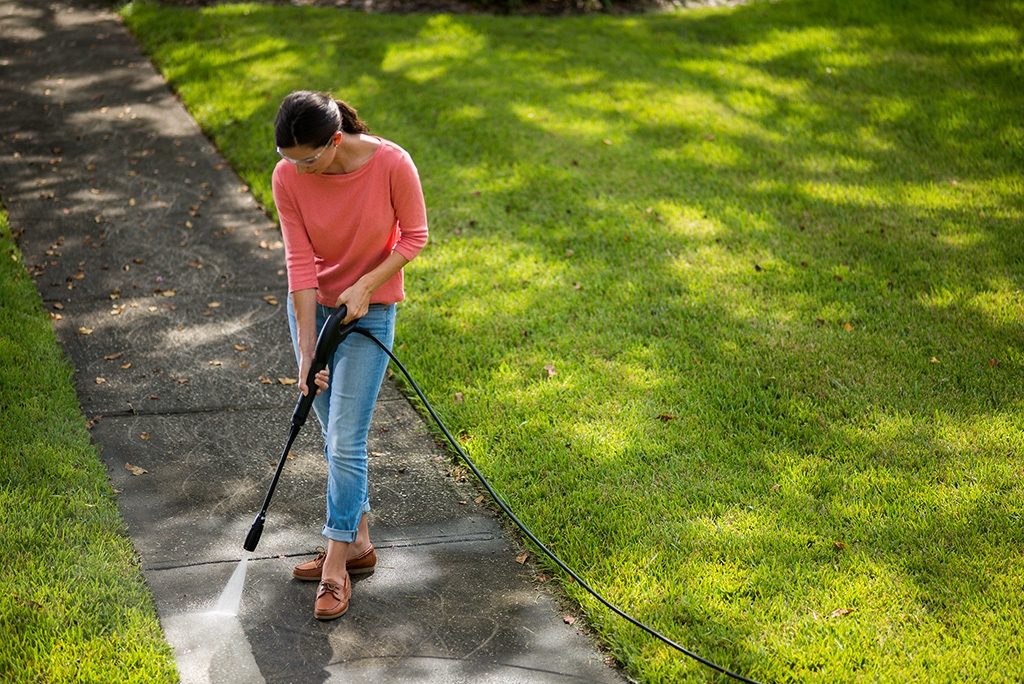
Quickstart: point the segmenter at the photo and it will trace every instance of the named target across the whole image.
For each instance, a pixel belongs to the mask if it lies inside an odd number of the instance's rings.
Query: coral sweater
[[[379,265],[394,251],[411,261],[427,243],[428,229],[425,206],[417,169],[408,153],[396,144],[380,138],[381,143],[369,161],[355,171],[345,174],[299,174],[292,163],[282,160],[275,167],[272,178],[273,194],[280,220],[285,250],[289,292],[313,288],[317,289],[317,302],[334,307],[339,295],[361,277]],[[372,293],[371,303],[389,304],[404,300],[403,274],[401,270]]]

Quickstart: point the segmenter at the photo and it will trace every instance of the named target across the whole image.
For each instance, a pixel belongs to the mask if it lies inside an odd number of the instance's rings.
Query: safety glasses
[[[278,154],[287,161],[294,164],[307,166],[313,164],[320,159],[330,146],[334,138],[334,134],[332,134],[331,138],[321,147],[317,153],[309,157],[302,159],[297,159],[290,157],[284,153],[280,147],[276,148]]]

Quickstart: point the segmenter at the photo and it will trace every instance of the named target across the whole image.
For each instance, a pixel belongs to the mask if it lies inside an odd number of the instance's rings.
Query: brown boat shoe
[[[319,581],[322,576],[322,570],[326,555],[326,550],[318,547],[318,555],[312,560],[296,565],[293,569],[293,576],[297,579],[304,581]],[[373,573],[378,558],[372,545],[367,551],[355,558],[347,559],[346,568],[349,574],[359,575]]]
[[[319,620],[329,620],[337,618],[345,614],[348,610],[351,596],[351,583],[347,573],[340,584],[325,580],[320,582],[314,606],[314,617]]]

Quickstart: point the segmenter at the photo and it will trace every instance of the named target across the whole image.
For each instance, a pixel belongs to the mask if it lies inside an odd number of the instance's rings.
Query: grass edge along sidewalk
[[[75,682],[178,681],[172,651],[163,639],[151,593],[144,583],[138,559],[128,538],[106,473],[88,433],[73,386],[72,369],[57,340],[36,288],[24,267],[4,210],[0,208],[0,433],[0,545],[5,570],[0,577],[0,678],[5,682]]]

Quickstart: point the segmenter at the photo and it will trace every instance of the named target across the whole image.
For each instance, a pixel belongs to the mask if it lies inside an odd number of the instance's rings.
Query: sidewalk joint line
[[[423,540],[403,539],[374,543],[376,549],[404,548],[472,542],[491,541],[498,538],[497,535],[486,533],[470,533],[470,534],[428,538]],[[193,562],[193,563],[142,566],[143,571],[162,571],[184,569],[213,565],[238,563],[242,557]],[[292,553],[246,557],[246,561],[258,561],[304,557],[311,555],[314,551],[304,551]]]

